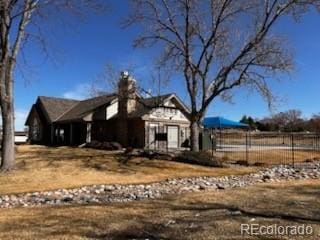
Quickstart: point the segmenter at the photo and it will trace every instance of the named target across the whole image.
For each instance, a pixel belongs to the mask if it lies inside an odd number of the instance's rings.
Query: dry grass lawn
[[[106,151],[80,148],[60,147],[56,148],[32,145],[22,145],[17,147],[17,158],[16,169],[8,174],[0,174],[0,180],[1,184],[0,189],[0,194],[15,193],[46,190],[62,188],[69,188],[87,185],[107,183],[130,184],[151,182],[163,180],[168,178],[192,176],[215,176],[235,174],[244,174],[254,171],[254,168],[241,168],[237,169],[223,168],[212,168],[174,162],[159,160],[151,160],[143,158],[137,158],[127,161],[122,155]]]
[[[292,164],[292,152],[289,150],[282,150],[272,149],[270,150],[249,151],[248,157],[249,161],[248,160],[249,164],[262,163],[267,165],[280,164]],[[304,162],[310,159],[320,159],[320,152],[313,152],[309,151],[295,150],[294,155],[294,163]],[[237,152],[215,152],[214,155],[226,161],[246,160],[246,151],[239,151]]]
[[[7,239],[173,239],[244,239],[240,234],[240,224],[253,223],[272,225],[276,224],[285,226],[301,224],[307,224],[313,227],[314,232],[313,236],[303,236],[299,238],[294,236],[286,236],[281,239],[319,239],[320,229],[320,180],[312,180],[283,183],[258,185],[240,189],[233,189],[216,192],[191,193],[161,200],[149,200],[127,203],[84,206],[71,206],[9,209],[0,209],[0,239]],[[249,239],[267,239],[262,236],[256,236]]]

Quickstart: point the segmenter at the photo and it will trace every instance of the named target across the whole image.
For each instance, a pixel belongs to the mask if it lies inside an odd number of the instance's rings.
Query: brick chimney
[[[118,130],[119,134],[118,136],[118,140],[124,147],[128,146],[128,115],[135,110],[136,106],[136,83],[135,79],[132,78],[127,71],[122,71],[121,74],[118,85],[118,115],[119,113]]]

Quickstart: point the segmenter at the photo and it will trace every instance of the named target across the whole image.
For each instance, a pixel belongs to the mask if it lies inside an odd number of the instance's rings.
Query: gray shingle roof
[[[95,109],[101,106],[108,104],[112,101],[117,98],[116,94],[108,94],[110,95],[105,95],[88,99],[86,100],[80,101],[69,110],[60,116],[57,120],[58,122],[61,121],[80,120],[86,115],[93,111]]]
[[[40,96],[39,99],[43,106],[46,114],[50,122],[61,122],[76,121],[80,120],[85,116],[100,107],[108,104],[117,98],[117,94],[113,93],[114,94],[105,95],[88,99],[81,101],[69,99],[49,97]],[[158,107],[163,105],[165,100],[176,94],[171,93],[159,96],[146,98],[139,98],[137,108],[134,112],[130,113],[128,117],[133,118],[137,118],[141,117],[150,112],[153,108]]]
[[[44,108],[46,114],[49,121],[52,122],[56,120],[58,118],[64,113],[70,109],[78,103],[79,101],[71,99],[57,98],[53,97],[39,96],[39,100],[42,104]]]
[[[153,97],[146,98],[142,98],[138,100],[138,105],[136,110],[130,114],[129,113],[129,117],[133,117],[131,118],[137,117],[141,117],[143,116],[152,110],[153,108],[158,107],[164,104],[164,101],[173,94],[164,94],[166,95],[162,95]]]

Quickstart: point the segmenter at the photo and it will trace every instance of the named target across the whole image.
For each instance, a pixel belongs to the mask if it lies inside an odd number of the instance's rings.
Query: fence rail
[[[320,158],[320,135],[312,133],[282,133],[274,132],[270,133],[260,132],[236,132],[221,130],[206,130],[203,134],[204,149],[212,152],[212,155],[223,159],[227,161],[244,161],[253,164],[290,164],[292,165],[314,159]]]

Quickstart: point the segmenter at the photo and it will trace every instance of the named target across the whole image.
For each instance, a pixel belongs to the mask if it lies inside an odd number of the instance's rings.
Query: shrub
[[[219,159],[215,158],[212,158],[212,157],[209,153],[205,152],[199,152],[187,151],[183,151],[174,158],[175,161],[187,163],[200,165],[214,167],[223,167],[222,163]]]
[[[136,152],[136,155],[142,157],[150,159],[165,160],[173,160],[174,156],[174,154],[170,153],[155,151],[144,150],[142,151]]]
[[[113,150],[112,146],[110,142],[102,142],[100,146],[100,149],[105,150]]]
[[[92,141],[88,143],[86,143],[86,147],[91,148],[93,148],[98,149],[101,145],[101,143],[97,141]]]
[[[238,160],[237,159],[236,164],[244,166],[249,166],[249,165],[248,161],[244,160]]]
[[[120,143],[116,142],[110,142],[110,144],[113,150],[122,150],[122,145]]]

